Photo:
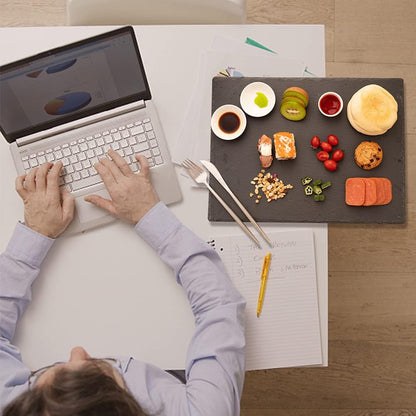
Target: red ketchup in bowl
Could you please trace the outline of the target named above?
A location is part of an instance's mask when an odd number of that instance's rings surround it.
[[[343,105],[342,99],[337,93],[329,92],[322,95],[319,100],[318,105],[320,111],[324,115],[329,117],[333,117],[337,115],[341,112]]]

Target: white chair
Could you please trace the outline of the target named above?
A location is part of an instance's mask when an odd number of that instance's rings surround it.
[[[93,25],[156,24],[241,24],[246,22],[246,0],[67,0],[67,25]]]

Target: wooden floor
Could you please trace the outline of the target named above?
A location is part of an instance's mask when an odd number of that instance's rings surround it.
[[[416,133],[416,0],[247,0],[248,23],[309,24],[326,24],[326,68],[328,77],[403,77],[405,83],[407,178],[407,211],[408,221],[406,225],[329,225],[329,368],[256,371],[247,374],[242,404],[242,416],[416,416]],[[65,0],[0,0],[0,26],[20,26],[65,25]]]

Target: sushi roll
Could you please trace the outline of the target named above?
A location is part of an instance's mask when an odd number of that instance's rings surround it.
[[[257,148],[259,155],[261,166],[264,168],[269,168],[273,160],[272,149],[272,139],[266,135],[262,135],[258,141]]]
[[[273,135],[276,155],[276,159],[281,160],[287,160],[296,158],[296,151],[294,134],[287,132],[278,132]]]

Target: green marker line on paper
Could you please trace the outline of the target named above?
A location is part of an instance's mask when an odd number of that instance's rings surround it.
[[[317,77],[317,75],[309,71],[307,67],[305,67],[304,72],[308,74],[309,75],[314,76],[312,77]]]
[[[259,48],[276,54],[277,52],[274,51],[270,49],[251,38],[247,37],[245,43]]]

